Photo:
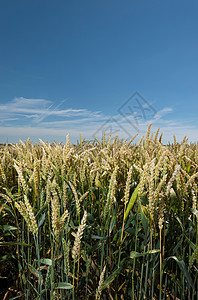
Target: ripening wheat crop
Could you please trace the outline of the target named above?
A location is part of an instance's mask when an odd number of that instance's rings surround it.
[[[80,139],[76,145],[70,143],[68,135],[65,145],[55,143],[49,144],[40,140],[39,144],[34,144],[29,140],[17,144],[1,146],[0,152],[0,299],[7,299],[131,299],[135,300],[150,299],[198,299],[198,212],[197,208],[198,178],[198,144],[188,143],[187,137],[179,144],[174,135],[174,143],[166,145],[162,144],[162,135],[158,137],[159,130],[154,134],[150,135],[151,127],[150,124],[146,135],[137,142],[119,140],[117,136],[112,140],[103,136],[102,141],[96,139],[92,142]]]

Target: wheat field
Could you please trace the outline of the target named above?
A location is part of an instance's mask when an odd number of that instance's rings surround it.
[[[150,299],[198,299],[198,212],[197,208],[198,156],[198,144],[192,143],[185,137],[181,143],[177,142],[174,135],[174,144],[164,145],[158,131],[151,134],[151,123],[146,134],[134,145],[134,139],[126,141],[104,136],[101,141],[79,140],[76,145],[70,143],[68,134],[65,145],[44,143],[41,139],[38,145],[29,140],[17,144],[1,146],[0,153],[0,299],[6,299],[113,299],[131,299],[135,300]]]

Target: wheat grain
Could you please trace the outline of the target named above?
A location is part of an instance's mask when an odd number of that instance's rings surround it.
[[[72,252],[72,256],[75,262],[79,256],[80,252],[80,247],[81,241],[86,224],[87,214],[87,213],[85,210],[83,217],[81,221],[81,224],[79,225],[78,230],[75,236],[74,247],[73,245]]]
[[[96,300],[100,300],[102,291],[102,287],[104,280],[105,273],[106,269],[106,265],[105,265],[101,274],[100,277],[98,288],[96,292],[95,300],[96,298]]]

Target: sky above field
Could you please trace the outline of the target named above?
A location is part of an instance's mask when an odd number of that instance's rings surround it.
[[[35,142],[39,142],[39,138],[44,141],[65,143],[67,133],[74,144],[81,134],[86,139],[101,138],[104,131],[113,138],[117,134],[120,138],[129,139],[138,133],[137,141],[146,131],[148,124],[152,122],[152,130],[155,134],[158,127],[163,134],[163,143],[172,142],[174,133],[179,142],[187,135],[189,142],[197,142],[198,136],[198,0],[127,0],[123,1],[113,0],[78,0],[74,1],[62,0],[36,0],[32,1],[22,0],[0,0],[0,143],[14,143],[29,138]]]

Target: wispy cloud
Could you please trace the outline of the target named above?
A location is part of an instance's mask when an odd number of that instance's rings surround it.
[[[83,114],[83,115],[87,113],[87,109],[61,109],[60,110],[59,105],[55,106],[52,101],[47,100],[43,99],[29,99],[21,97],[20,98],[16,98],[9,103],[5,105],[0,105],[0,112],[3,112],[13,114],[24,114],[32,116],[33,118],[38,115],[41,116],[41,115],[50,116],[48,115],[65,116],[63,117],[70,116],[76,114],[80,115]]]
[[[40,138],[53,141],[54,140],[64,141],[65,137],[68,132],[72,138],[74,143],[81,133],[84,138],[91,138],[96,137],[101,138],[104,131],[108,134],[117,135],[122,138],[129,139],[138,132],[140,137],[145,134],[149,123],[152,123],[152,131],[156,132],[159,126],[164,135],[165,142],[171,141],[174,133],[181,141],[186,134],[190,140],[195,141],[198,134],[198,129],[187,121],[189,120],[181,121],[174,119],[174,110],[170,107],[165,107],[156,112],[154,116],[147,119],[141,118],[138,112],[134,111],[126,117],[118,113],[110,115],[104,112],[95,111],[91,111],[85,108],[74,109],[64,107],[66,106],[64,101],[57,103],[44,99],[29,99],[21,97],[12,99],[9,103],[0,105],[0,142],[5,142],[7,138],[11,142],[16,142],[20,139],[24,139],[28,137],[36,141]]]
[[[166,107],[162,109],[157,112],[154,117],[155,120],[159,120],[160,119],[164,116],[168,114],[173,112],[173,109],[170,107]]]
[[[26,118],[28,120],[28,124],[33,126],[37,126],[44,125],[49,126],[51,121],[52,126],[58,122],[62,125],[67,119],[67,121],[72,118],[76,119],[87,118],[96,118],[96,119],[101,117],[101,112],[93,112],[87,109],[82,108],[78,109],[68,108],[66,109],[63,107],[64,101],[59,102],[57,106],[53,101],[42,99],[29,99],[21,97],[20,98],[16,98],[6,104],[0,105],[0,111],[1,123],[18,120],[20,121],[19,125],[24,123]],[[47,121],[44,123],[45,119]]]

